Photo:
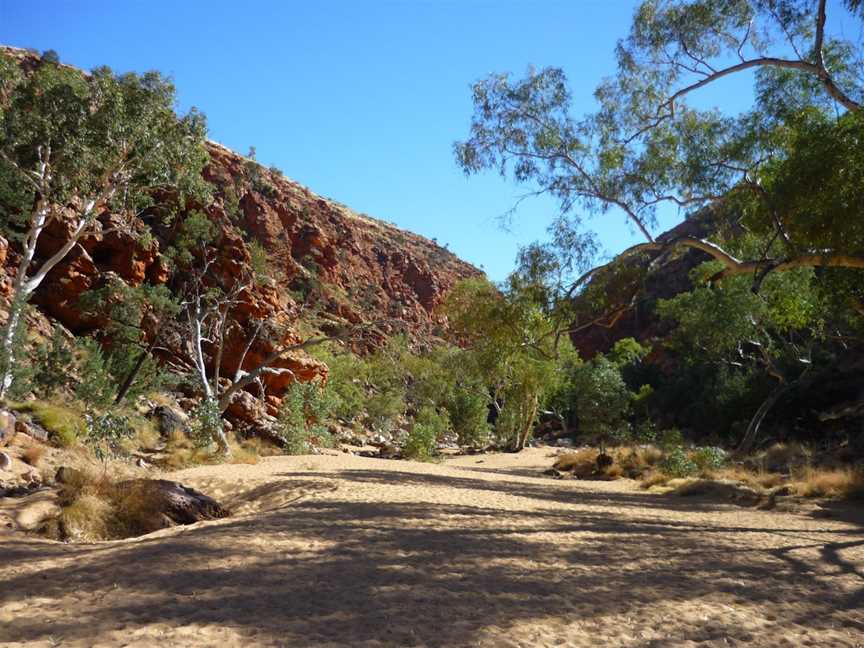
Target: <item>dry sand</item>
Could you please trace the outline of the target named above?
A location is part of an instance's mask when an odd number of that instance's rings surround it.
[[[516,455],[465,456],[434,465],[344,456],[272,457],[256,465],[205,466],[169,475],[232,504],[238,514],[229,519],[167,530],[134,540],[86,545],[59,544],[16,535],[0,536],[0,646],[461,646],[725,646],[864,646],[864,528],[836,509],[833,520],[643,493],[631,482],[556,481],[537,474],[552,461],[542,449]]]

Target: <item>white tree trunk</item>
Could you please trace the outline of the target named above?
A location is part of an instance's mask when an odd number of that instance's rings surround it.
[[[33,276],[28,278],[27,274],[34,258],[39,238],[50,220],[52,208],[40,199],[32,214],[21,260],[17,269],[12,293],[10,314],[0,342],[0,353],[5,361],[3,374],[0,378],[0,398],[5,397],[14,380],[15,351],[14,342],[17,329],[22,323],[21,316],[27,303],[52,269],[63,260],[89,230],[95,221],[95,209],[100,200],[108,200],[116,190],[112,187],[101,196],[88,201],[70,237],[57,252],[44,262]]]

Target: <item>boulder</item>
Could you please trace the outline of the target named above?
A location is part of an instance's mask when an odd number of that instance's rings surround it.
[[[116,486],[119,498],[132,498],[141,506],[146,507],[150,512],[162,517],[169,525],[178,524],[191,524],[196,522],[223,518],[229,515],[229,511],[214,499],[192,488],[177,482],[165,480],[135,479],[119,482]]]
[[[16,421],[15,428],[16,433],[26,435],[41,442],[46,443],[49,441],[49,433],[43,428],[37,424],[31,421],[26,421],[20,419]]]
[[[158,405],[150,412],[149,416],[157,421],[160,434],[164,439],[176,433],[181,433],[186,434],[188,431],[188,416],[184,413],[176,409],[163,405]]]

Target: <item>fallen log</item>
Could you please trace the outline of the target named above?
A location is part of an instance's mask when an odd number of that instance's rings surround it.
[[[230,512],[213,498],[181,483],[167,480],[135,479],[120,482],[115,485],[117,501],[122,506],[123,502],[135,502],[148,509],[151,513],[162,516],[173,524],[190,524],[201,521],[219,519],[229,516]]]

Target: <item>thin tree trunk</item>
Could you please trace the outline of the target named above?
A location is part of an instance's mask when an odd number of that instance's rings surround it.
[[[772,392],[760,406],[752,418],[741,442],[737,449],[738,453],[745,454],[751,451],[757,440],[759,431],[761,424],[767,415],[777,402],[796,385],[798,381],[790,383],[782,383]]]
[[[133,384],[143,366],[146,359],[152,352],[156,345],[159,338],[159,333],[157,332],[153,339],[149,344],[146,349],[142,350],[135,364],[125,378],[115,398],[114,405],[119,405],[125,397]]]
[[[2,381],[0,381],[0,398],[4,398],[12,384],[14,375],[15,363],[16,362],[14,345],[17,330],[21,322],[21,316],[23,309],[23,304],[18,300],[13,300],[11,306],[8,320],[2,334],[2,347],[0,347],[0,353],[4,363]]]

